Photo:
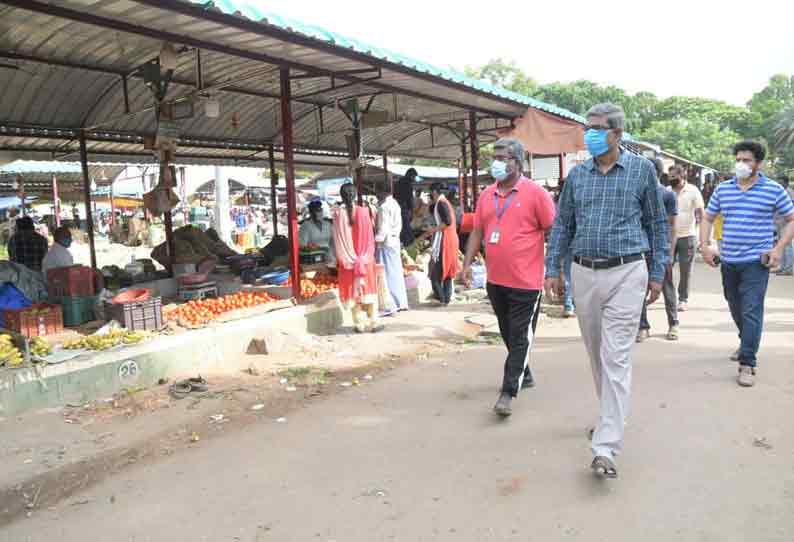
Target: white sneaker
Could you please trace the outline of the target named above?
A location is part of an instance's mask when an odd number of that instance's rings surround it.
[[[685,301],[681,301],[678,306],[678,310],[679,312],[683,312],[687,311],[687,302]]]

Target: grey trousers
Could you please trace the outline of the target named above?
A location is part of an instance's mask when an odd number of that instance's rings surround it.
[[[591,445],[591,450],[595,456],[613,457],[622,451],[625,423],[630,407],[632,367],[631,362],[631,350],[635,343],[643,302],[647,292],[648,274],[646,262],[641,260],[606,270],[592,270],[574,263],[572,267],[572,287],[579,325],[590,360],[597,395],[600,401],[600,414]]]
[[[677,238],[675,252],[676,258],[680,266],[680,276],[678,290],[678,297],[681,302],[687,302],[689,296],[690,284],[696,244],[696,240],[694,236],[688,237]]]
[[[662,291],[668,323],[668,327],[676,326],[679,324],[676,291],[672,278],[672,274],[668,274],[663,281],[663,287]],[[651,327],[647,317],[647,303],[643,302],[643,307],[640,322],[640,329],[649,330]]]

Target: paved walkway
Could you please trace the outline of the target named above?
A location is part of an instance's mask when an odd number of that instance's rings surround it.
[[[289,414],[281,424],[268,414],[242,431],[196,445],[156,462],[136,465],[56,507],[43,510],[0,531],[0,541],[175,541],[432,541],[580,540],[589,542],[752,541],[794,541],[794,434],[791,430],[794,407],[794,280],[773,277],[757,387],[743,390],[734,383],[736,365],[727,360],[737,341],[720,293],[718,273],[698,265],[689,312],[682,315],[682,338],[678,344],[665,342],[661,305],[650,312],[657,335],[635,351],[635,398],[619,480],[604,482],[591,477],[584,430],[597,414],[591,378],[574,320],[544,320],[534,357],[538,387],[519,397],[512,419],[500,423],[489,412],[497,393],[503,353],[500,347],[466,349],[392,371]]]

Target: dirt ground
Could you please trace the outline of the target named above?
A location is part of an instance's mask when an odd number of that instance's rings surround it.
[[[388,362],[352,373],[283,372],[267,380],[274,393],[296,396],[293,404],[264,403],[262,410],[251,410],[258,393],[239,400],[242,409],[222,412],[231,421],[208,417],[173,437],[173,451],[167,454],[160,441],[153,440],[151,456],[130,455],[124,467],[61,500],[30,507],[30,515],[0,529],[0,541],[157,541],[186,540],[263,542],[268,541],[585,540],[589,541],[794,541],[794,435],[790,419],[794,408],[794,359],[790,342],[794,336],[794,281],[790,278],[772,278],[756,388],[740,389],[735,382],[736,365],[727,359],[738,341],[719,290],[719,274],[698,265],[688,312],[682,314],[681,340],[676,344],[663,340],[663,307],[651,309],[654,337],[635,349],[634,397],[624,456],[619,457],[620,479],[607,482],[595,480],[587,468],[590,458],[584,429],[597,417],[597,402],[575,320],[543,319],[533,358],[537,387],[522,394],[509,421],[498,421],[489,410],[497,395],[504,349],[463,339],[408,363]],[[150,421],[173,416],[172,410],[144,418]],[[287,392],[284,378],[297,382],[297,392]]]

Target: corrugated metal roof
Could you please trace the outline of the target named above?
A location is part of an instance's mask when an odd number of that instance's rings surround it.
[[[63,173],[82,174],[82,169],[81,164],[76,162],[40,161],[18,160],[5,165],[0,166],[0,175],[15,174],[32,174],[37,173],[54,174]]]
[[[5,0],[0,8],[0,59],[13,68],[0,68],[0,150],[21,152],[26,156],[75,160],[77,129],[86,127],[91,160],[151,161],[151,154],[143,150],[141,135],[155,132],[152,95],[137,70],[146,62],[157,57],[165,36],[181,49],[167,99],[210,94],[221,103],[221,116],[208,118],[199,100],[194,117],[178,122],[182,139],[177,156],[187,163],[266,164],[266,145],[282,146],[278,69],[285,62],[299,78],[292,81],[294,144],[307,150],[345,152],[352,124],[338,105],[351,98],[389,116],[387,124],[362,130],[363,149],[367,154],[457,159],[469,128],[468,111],[477,111],[481,143],[493,139],[496,128],[506,127],[530,105],[569,119],[570,113],[504,90],[322,29],[261,12],[255,7],[224,1],[211,4],[182,0],[62,0],[58,2]],[[308,162],[346,162],[345,157],[298,156]],[[200,49],[204,88],[196,89],[196,53]],[[23,129],[34,124],[43,130]]]
[[[377,59],[401,65],[416,71],[428,74],[531,107],[579,122],[584,123],[585,119],[576,113],[491,84],[485,81],[471,78],[454,70],[439,68],[425,62],[411,58],[393,51],[363,43],[356,39],[346,37],[321,27],[303,23],[297,20],[266,12],[249,3],[229,0],[185,0],[191,3],[201,5],[208,9],[215,8],[227,14],[245,17],[253,21],[276,27],[280,29],[365,54]]]

